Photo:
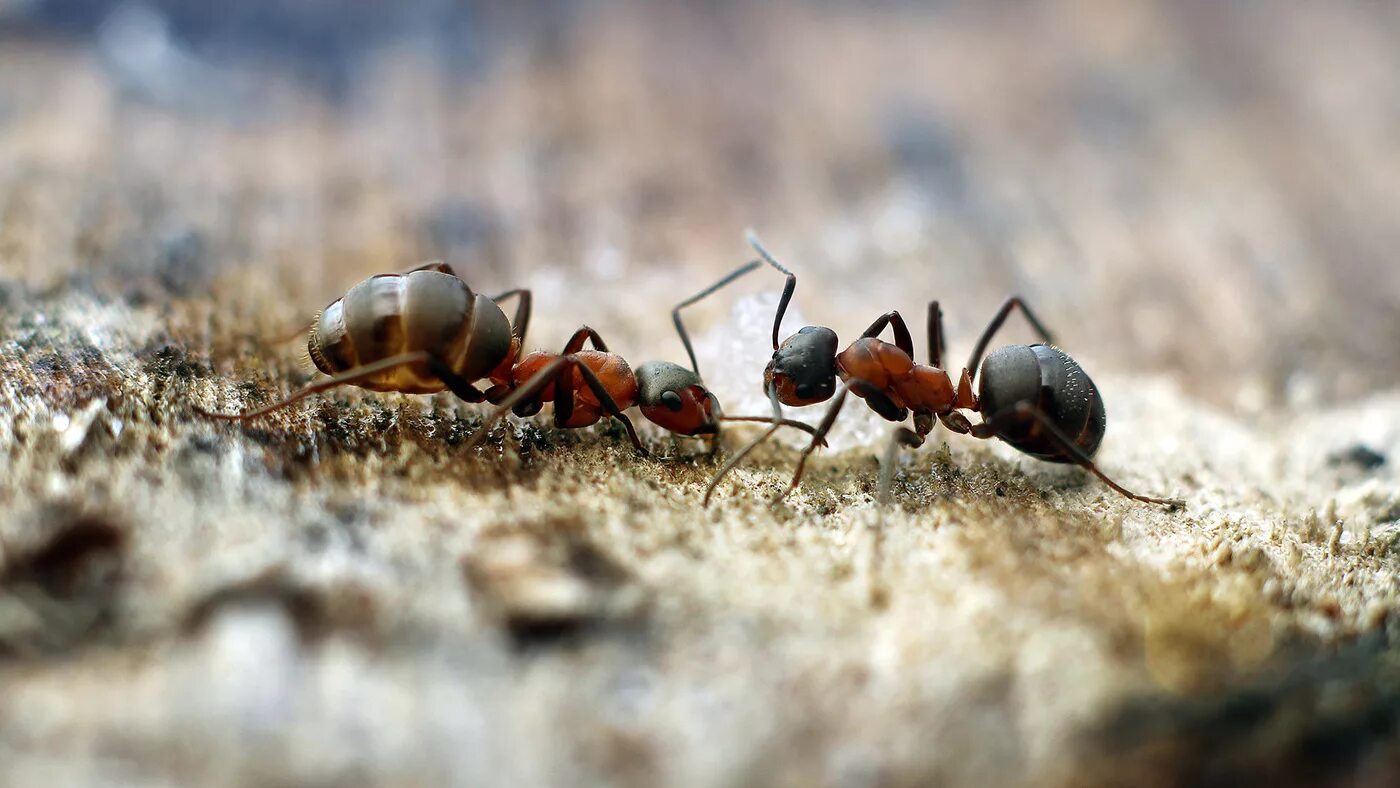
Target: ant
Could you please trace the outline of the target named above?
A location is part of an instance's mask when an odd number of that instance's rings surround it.
[[[888,495],[895,451],[899,445],[916,448],[924,443],[936,419],[953,432],[982,439],[999,438],[1020,451],[1044,461],[1079,464],[1117,492],[1135,501],[1181,507],[1181,500],[1147,497],[1126,489],[1101,472],[1092,461],[1106,430],[1106,415],[1099,390],[1075,360],[1051,344],[1050,333],[1019,297],[1007,298],[983,332],[957,382],[940,366],[945,347],[939,301],[929,303],[927,322],[929,364],[916,364],[910,330],[897,310],[882,314],[855,342],[839,354],[837,333],[824,326],[806,326],[779,345],[779,328],[796,286],[796,275],[777,262],[750,229],[746,239],[764,261],[787,277],[773,324],[773,355],[764,372],[764,387],[773,407],[773,424],[728,461],[710,482],[703,499],[706,506],[720,480],[777,429],[782,405],[801,406],[832,400],[810,443],[802,452],[791,482],[773,502],[781,500],[799,484],[808,458],[829,432],[849,394],[854,394],[886,420],[900,423],[913,413],[913,428],[895,428],[882,463],[879,498],[882,503]],[[983,359],[985,349],[1012,311],[1018,308],[1041,339],[1039,344],[1002,346]],[[983,413],[983,422],[974,425],[960,410]],[[886,328],[892,329],[894,344],[879,339]]]
[[[202,416],[240,422],[268,415],[313,394],[350,384],[374,391],[430,394],[447,390],[469,403],[489,402],[499,405],[464,447],[471,450],[508,410],[525,417],[538,413],[546,401],[554,404],[554,424],[569,429],[587,427],[609,415],[621,422],[638,454],[648,454],[624,410],[637,403],[645,417],[669,431],[688,436],[712,437],[718,433],[720,420],[772,422],[770,418],[722,416],[717,398],[704,387],[680,311],[763,264],[756,259],[673,308],[673,321],[690,357],[693,370],[665,361],[647,362],[633,371],[622,357],[610,352],[598,333],[585,325],[574,333],[560,354],[538,351],[520,357],[533,299],[528,289],[514,289],[491,298],[473,292],[446,262],[431,262],[403,273],[374,275],[358,284],[315,316],[308,333],[307,352],[315,367],[328,376],[273,404],[240,414],[221,414],[195,408]],[[508,319],[498,303],[517,296],[515,319]],[[785,420],[782,424],[816,434],[808,424]],[[492,384],[485,392],[477,387],[478,380]]]

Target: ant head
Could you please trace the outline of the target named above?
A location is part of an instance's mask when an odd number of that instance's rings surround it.
[[[638,386],[638,404],[642,412],[649,420],[674,433],[691,436],[718,434],[721,411],[717,398],[706,389],[698,375],[691,370],[671,362],[653,361],[641,365],[635,370]]]
[[[827,400],[834,394],[837,375],[835,358],[838,344],[837,334],[827,327],[807,326],[786,340],[775,352],[765,371],[765,386],[776,391],[781,403],[793,406],[807,405]]]

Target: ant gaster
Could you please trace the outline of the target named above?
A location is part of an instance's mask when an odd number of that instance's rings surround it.
[[[796,275],[777,262],[750,230],[747,239],[764,261],[787,277],[773,325],[773,356],[765,370],[764,387],[773,407],[773,419],[781,419],[781,405],[801,406],[832,400],[810,444],[803,450],[791,482],[778,501],[800,483],[807,459],[832,427],[848,395],[853,393],[887,421],[902,422],[913,414],[913,429],[897,427],[887,449],[881,475],[880,499],[887,497],[896,445],[922,446],[936,419],[953,432],[983,439],[998,438],[1025,453],[1045,461],[1079,464],[1123,496],[1147,503],[1180,506],[1182,501],[1144,496],[1124,488],[1099,470],[1092,460],[1106,431],[1106,416],[1099,390],[1077,362],[1051,344],[1050,334],[1019,297],[1008,298],[985,328],[955,386],[951,374],[940,367],[945,345],[938,301],[929,303],[927,323],[929,364],[915,363],[911,334],[901,315],[894,310],[881,316],[847,349],[838,353],[838,337],[830,328],[808,325],[779,345],[780,324],[796,287]],[[1043,342],[1003,347],[982,358],[988,344],[1014,309],[1019,309]],[[731,458],[710,483],[704,496],[706,504],[721,479],[778,428],[776,423]],[[960,410],[982,413],[984,421],[974,425]],[[887,327],[893,332],[894,344],[878,339]]]
[[[348,384],[375,391],[429,394],[447,390],[471,404],[488,401],[499,406],[464,447],[474,447],[507,410],[525,417],[539,412],[546,401],[554,404],[554,422],[561,428],[588,427],[608,415],[621,421],[638,453],[647,454],[624,410],[636,403],[647,418],[671,432],[689,436],[714,436],[721,420],[771,422],[768,417],[722,417],[717,399],[704,387],[679,311],[763,264],[756,259],[674,308],[673,321],[690,356],[694,370],[661,360],[643,364],[634,372],[620,356],[610,352],[597,332],[586,326],[577,329],[560,354],[538,351],[520,357],[533,303],[529,289],[511,290],[492,298],[477,294],[444,262],[432,262],[404,273],[378,275],[365,279],[320,312],[311,324],[307,342],[308,355],[317,368],[328,376],[271,405],[240,414],[218,414],[195,408],[203,415],[218,419],[240,421],[268,415],[315,393]],[[508,320],[498,303],[513,296],[518,299],[514,320]],[[815,433],[810,426],[789,420],[785,424]],[[476,386],[479,380],[493,384],[484,392]]]

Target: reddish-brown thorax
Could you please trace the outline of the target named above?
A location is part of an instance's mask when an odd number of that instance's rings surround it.
[[[583,350],[573,355],[593,371],[621,411],[635,403],[638,392],[636,379],[626,361],[616,354],[594,350]],[[573,393],[573,410],[563,427],[574,428],[590,426],[607,415],[597,397],[577,369],[570,368],[569,385]],[[559,354],[536,350],[524,357],[511,369],[512,389],[526,384],[540,371],[559,358]],[[545,402],[556,402],[555,382],[551,381],[541,389],[538,398]]]
[[[867,382],[882,390],[895,404],[915,412],[938,414],[949,412],[957,405],[957,394],[948,372],[938,368],[915,363],[911,357],[897,346],[872,337],[863,337],[837,356],[837,370],[844,380],[859,379]]]

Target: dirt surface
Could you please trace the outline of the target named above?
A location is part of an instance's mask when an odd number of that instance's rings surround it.
[[[249,50],[224,28],[193,25],[186,3],[127,7],[88,30],[0,8],[0,781],[6,784],[955,785],[1391,784],[1400,779],[1400,270],[1392,257],[1400,237],[1400,16],[1383,3],[1064,3],[733,5],[559,3],[546,15],[490,6],[436,26],[430,13],[347,10],[335,57],[312,58],[294,31]],[[753,429],[729,429],[717,450],[642,426],[652,457],[639,459],[616,424],[562,434],[544,417],[516,422],[465,451],[485,410],[450,399],[335,391],[246,426],[200,420],[193,405],[231,411],[268,402],[314,378],[296,342],[278,342],[360,278],[444,257],[483,293],[530,286],[536,297],[529,344],[554,348],[585,322],[631,361],[685,358],[666,314],[672,304],[750,257],[741,233],[751,225],[800,277],[790,330],[823,322],[849,340],[889,308],[921,327],[927,301],[940,299],[958,362],[1004,297],[1021,293],[1095,379],[1109,407],[1101,466],[1129,488],[1187,499],[1180,512],[1126,501],[1086,474],[942,431],[902,458],[883,514],[873,493],[889,424],[852,407],[796,492],[773,507],[797,459],[795,434],[759,450],[701,506],[705,483]],[[763,413],[761,382],[779,277],[763,270],[687,313],[705,378],[730,413]],[[1032,339],[1014,319],[1003,341]]]

